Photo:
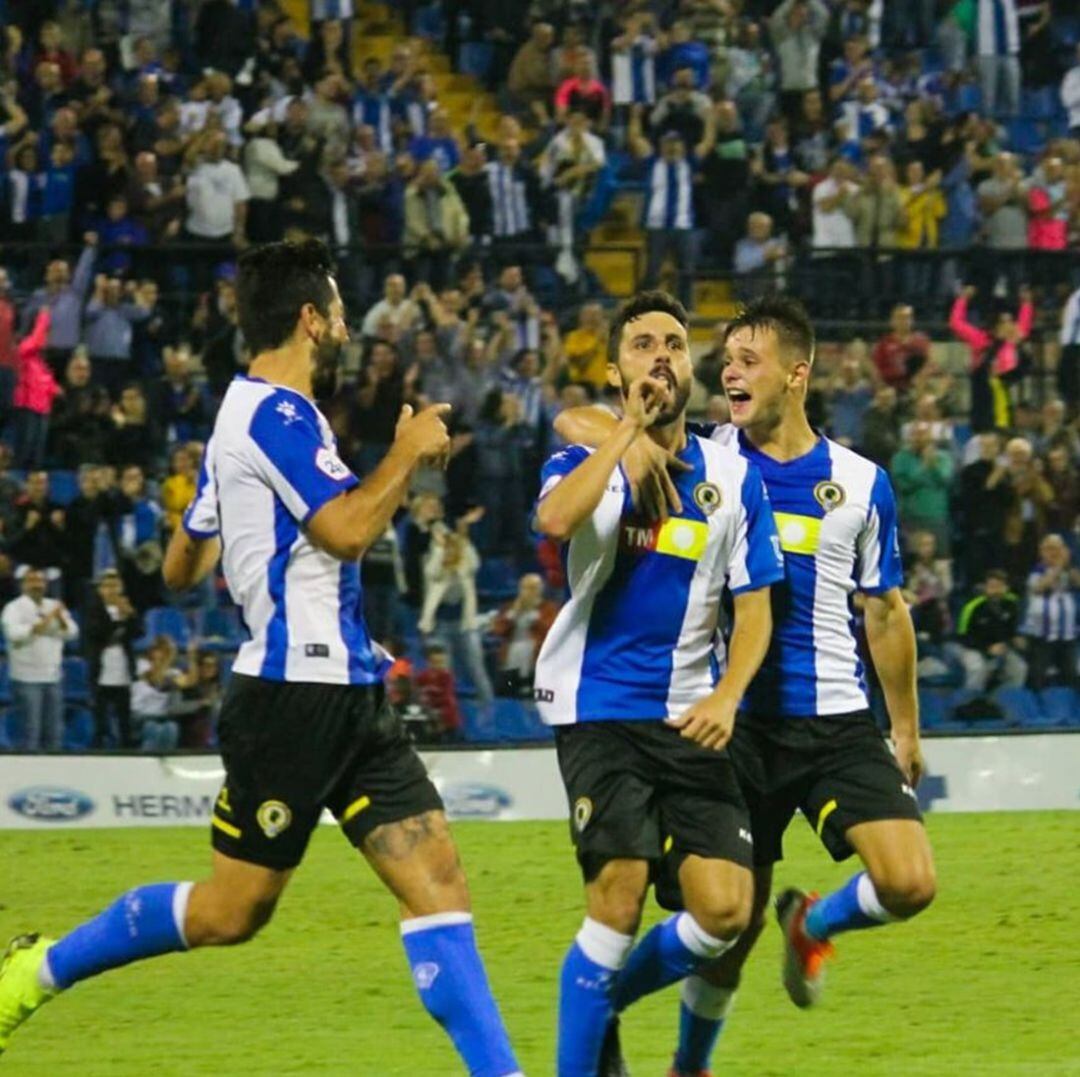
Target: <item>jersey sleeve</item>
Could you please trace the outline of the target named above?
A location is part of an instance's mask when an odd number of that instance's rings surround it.
[[[728,586],[733,595],[766,587],[784,580],[784,564],[779,537],[770,503],[759,470],[752,464],[748,464],[741,487],[738,522],[728,570]]]
[[[714,436],[720,428],[720,424],[713,422],[703,422],[687,421],[686,428],[688,433],[693,434],[706,440],[714,440]]]
[[[212,538],[218,534],[220,525],[219,521],[217,491],[212,466],[213,438],[205,446],[197,480],[195,495],[182,516],[182,526],[189,536],[197,540]]]
[[[901,561],[895,496],[886,472],[879,467],[870,497],[870,506],[864,526],[858,538],[858,559],[856,584],[861,591],[868,594],[879,595],[903,584],[903,573]]]
[[[585,447],[578,445],[571,445],[566,448],[551,455],[542,467],[540,492],[537,498],[537,504],[568,474],[589,456],[589,452]]]
[[[274,393],[262,402],[255,411],[249,427],[249,436],[261,454],[261,474],[297,521],[304,525],[327,502],[358,485],[359,480],[341,460],[334,449],[326,445],[312,406],[303,401],[294,402]]]

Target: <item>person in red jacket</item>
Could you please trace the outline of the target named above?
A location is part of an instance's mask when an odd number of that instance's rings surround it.
[[[1034,322],[1034,308],[1031,290],[1025,286],[1020,289],[1020,305],[1016,314],[1004,309],[998,311],[990,331],[976,327],[968,319],[968,307],[977,290],[970,286],[964,288],[953,304],[949,321],[950,328],[955,336],[970,346],[971,400],[971,427],[974,434],[996,429],[1009,429],[1012,424],[1012,403],[1007,386],[1023,378],[1030,358],[1023,345],[1030,333]]]
[[[55,398],[61,391],[45,359],[44,352],[52,315],[48,308],[41,308],[30,333],[16,347],[17,379],[13,395],[14,429],[14,465],[18,468],[32,470],[40,467],[44,455],[49,418]]]
[[[461,739],[463,722],[458,702],[454,675],[450,667],[449,655],[445,647],[438,643],[431,643],[425,648],[426,668],[420,671],[415,678],[423,705],[431,720],[436,738],[443,741],[453,741]]]

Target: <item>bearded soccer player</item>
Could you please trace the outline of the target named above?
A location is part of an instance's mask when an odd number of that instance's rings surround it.
[[[857,853],[864,867],[839,890],[822,898],[789,888],[775,904],[785,946],[783,981],[793,1003],[804,1008],[818,1002],[834,935],[910,918],[929,906],[936,890],[933,858],[914,793],[923,768],[919,737],[914,632],[902,595],[895,500],[887,475],[873,463],[820,435],[807,421],[805,403],[814,354],[814,332],[802,305],[786,297],[765,297],[751,304],[727,326],[722,380],[731,406],[731,424],[698,429],[699,433],[734,449],[760,469],[774,511],[786,568],[785,583],[773,589],[773,635],[765,661],[745,696],[729,749],[751,815],[754,851],[754,903],[750,924],[734,947],[684,982],[674,1077],[704,1075],[739,982],[741,969],[764,925],[774,866],[782,857],[782,836],[798,808],[836,861]],[[656,513],[682,508],[678,461],[659,446],[636,441],[623,456],[625,472]],[[891,718],[891,753],[870,713],[864,673],[853,631],[852,597],[863,595],[866,637]],[[608,437],[618,420],[598,408],[564,412],[555,423],[563,437],[595,444]]]
[[[362,617],[358,559],[378,539],[402,502],[418,464],[443,459],[449,447],[442,404],[400,416],[394,441],[382,464],[361,484],[338,457],[332,431],[313,401],[336,385],[340,349],[349,336],[327,249],[319,242],[273,244],[247,252],[240,260],[238,282],[239,324],[254,356],[248,372],[230,383],[207,446],[194,500],[171,541],[164,564],[165,582],[173,589],[188,588],[211,572],[222,552],[225,578],[252,637],[239,650],[221,712],[219,732],[226,777],[212,816],[213,870],[208,880],[138,886],[58,941],[31,935],[14,939],[0,968],[0,1052],[18,1026],[54,995],[107,970],[173,951],[245,942],[268,922],[325,807],[401,904],[403,945],[423,1004],[448,1033],[471,1076],[504,1077],[520,1073],[476,949],[467,888],[439,797],[383,691],[387,657],[371,640]]]
[[[624,415],[594,451],[573,444],[547,461],[535,515],[538,530],[565,544],[570,597],[548,633],[537,660],[535,690],[542,718],[555,727],[558,759],[571,808],[571,832],[585,884],[587,915],[564,961],[559,992],[558,1077],[595,1077],[616,1010],[681,978],[731,947],[748,922],[752,885],[749,823],[725,749],[740,699],[764,655],[770,630],[769,587],[784,574],[775,527],[757,469],[736,451],[685,431],[685,409],[691,382],[686,313],[666,292],[644,292],[624,306],[612,324],[608,349],[608,380],[623,393]],[[685,465],[675,480],[684,508],[659,525],[636,516],[619,460],[638,440],[651,440]],[[667,845],[676,857],[685,909],[650,931],[632,951],[651,872]],[[734,624],[727,671],[719,681],[714,649],[721,592],[726,586],[734,597]]]

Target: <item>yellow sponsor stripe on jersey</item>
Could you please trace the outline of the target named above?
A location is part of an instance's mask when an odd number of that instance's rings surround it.
[[[231,837],[237,839],[241,837],[241,830],[237,827],[231,824],[214,814],[211,819],[212,825]]]
[[[369,807],[371,802],[369,796],[363,795],[348,805],[342,814],[340,822],[343,824],[348,822],[362,811]]]
[[[837,807],[837,800],[834,798],[828,801],[822,808],[819,814],[816,827],[816,835],[821,838],[824,826],[828,818]]]
[[[708,526],[705,522],[675,517],[665,521],[658,531],[655,548],[657,552],[696,561],[700,560],[704,553],[708,538]]]
[[[821,519],[816,517],[773,511],[782,549],[786,552],[809,555],[816,554],[819,546]]]

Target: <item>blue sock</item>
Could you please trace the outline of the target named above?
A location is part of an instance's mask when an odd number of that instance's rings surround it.
[[[619,933],[587,917],[564,961],[561,974],[558,1023],[557,1077],[595,1077],[607,1027],[614,1014],[611,993],[616,974],[625,962],[633,942],[633,937]]]
[[[695,1075],[707,1069],[717,1041],[723,1029],[735,991],[717,987],[693,975],[684,981],[680,1011],[680,1026],[679,1043],[674,1062],[674,1070],[681,1075]]]
[[[672,916],[653,927],[634,949],[617,980],[612,996],[616,1011],[620,1012],[645,995],[652,993],[684,978],[703,962],[719,956],[730,945],[708,935],[687,911]]]
[[[447,1032],[472,1077],[504,1077],[521,1074],[490,988],[482,961],[477,949],[471,914],[456,911],[403,921],[401,927],[403,944],[421,1000],[430,1014]]]
[[[808,935],[821,942],[840,932],[876,927],[896,919],[882,907],[872,882],[864,871],[854,876],[842,887],[813,904],[806,915],[804,927]]]
[[[96,917],[76,928],[49,948],[46,959],[47,975],[56,988],[65,989],[82,980],[141,959],[187,949],[183,933],[183,922],[192,883],[166,883],[139,887],[126,893]]]

